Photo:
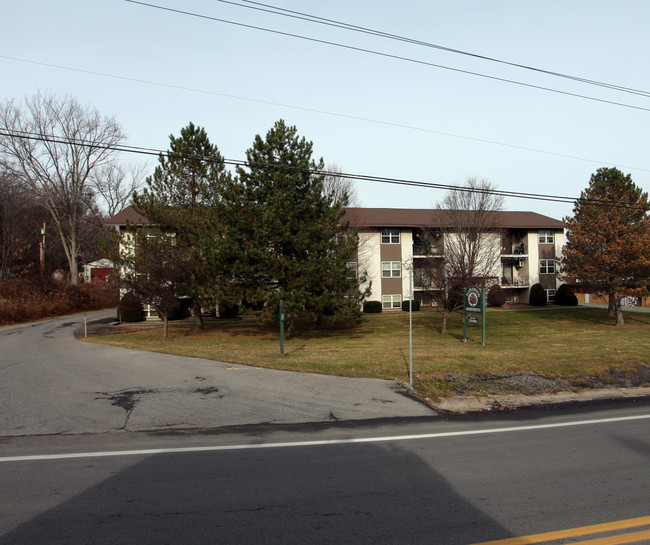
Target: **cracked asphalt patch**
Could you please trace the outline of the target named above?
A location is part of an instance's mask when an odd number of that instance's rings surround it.
[[[157,390],[123,390],[125,391],[120,391],[112,395],[106,392],[96,392],[96,395],[105,396],[96,398],[97,399],[106,399],[110,401],[112,405],[120,407],[129,412],[133,411],[136,405],[140,400],[138,397],[136,400],[135,396],[146,394],[155,393]]]
[[[210,387],[190,388],[166,388],[150,389],[138,387],[124,389],[112,392],[95,392],[95,400],[100,400],[109,401],[111,405],[125,410],[126,414],[124,422],[121,427],[115,429],[123,430],[127,430],[136,409],[139,404],[145,401],[152,405],[157,405],[168,403],[170,399],[175,401],[176,405],[184,405],[184,400],[188,401],[188,396],[205,399],[210,398],[222,399],[224,396],[216,386],[208,386]],[[172,426],[181,424],[178,422],[165,425]],[[182,424],[190,425],[186,421]]]
[[[110,401],[113,406],[121,407],[128,412],[132,412],[140,401],[142,401],[142,396],[149,395],[177,393],[186,394],[198,394],[204,396],[212,396],[219,394],[215,397],[224,398],[217,387],[213,387],[178,389],[142,389],[136,388],[121,390],[114,392],[96,392],[96,399]]]

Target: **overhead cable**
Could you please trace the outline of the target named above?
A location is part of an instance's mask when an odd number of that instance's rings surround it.
[[[288,104],[207,90],[172,84],[147,80],[125,76],[49,63],[4,55],[0,55],[0,59],[4,59],[19,62],[85,74],[154,86],[244,101],[275,106],[284,108],[376,124],[386,126],[422,132],[504,147],[514,149],[603,165],[604,164],[644,172],[650,172],[649,169],[578,156],[523,146],[492,140],[479,138],[410,125],[337,112]]]
[[[159,10],[232,25],[240,27],[308,41],[383,57],[416,64],[484,78],[525,87],[607,104],[638,110],[650,112],[650,108],[609,100],[533,84],[523,82],[443,65],[355,46],[267,28],[224,19],[149,3],[138,0],[124,0],[127,2]]]
[[[304,168],[278,164],[264,163],[254,163],[244,160],[226,159],[218,160],[208,156],[179,153],[163,150],[125,145],[111,145],[52,135],[46,135],[22,131],[8,131],[0,130],[0,136],[79,146],[152,156],[160,156],[176,158],[180,157],[220,163],[242,168],[272,168],[278,170],[296,171],[308,173],[319,176],[329,176],[352,180],[422,188],[475,193],[481,193],[513,198],[554,202],[573,204],[577,202],[599,206],[620,207],[635,209],[648,210],[650,206],[632,202],[577,198],[572,197],[500,190],[491,190],[446,184],[396,178],[349,173],[335,172],[319,169]]]
[[[501,64],[543,74],[606,88],[612,90],[619,91],[646,97],[650,97],[650,92],[614,84],[603,82],[550,70],[535,67],[462,50],[390,33],[331,19],[313,15],[251,0],[241,0],[242,3],[229,0],[215,0],[221,3],[264,12],[342,29],[388,39],[462,55],[478,59]]]

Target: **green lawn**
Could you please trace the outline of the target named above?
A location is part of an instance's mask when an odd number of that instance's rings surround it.
[[[487,343],[482,347],[480,325],[469,325],[469,342],[462,343],[462,314],[455,314],[450,317],[447,336],[440,335],[440,315],[435,312],[413,312],[413,363],[416,388],[428,395],[445,393],[436,386],[438,380],[448,374],[461,375],[487,374],[492,375],[522,371],[528,371],[547,376],[595,375],[611,367],[627,368],[650,362],[650,314],[627,312],[625,326],[616,328],[604,309],[544,307],[540,309],[510,310],[490,309],[487,314]],[[409,320],[406,311],[364,315],[361,323],[323,329],[313,324],[298,324],[298,335],[285,341],[285,357],[280,355],[279,329],[276,324],[238,320],[206,322],[206,329],[197,333],[188,322],[173,324],[168,339],[162,339],[160,328],[121,334],[92,337],[88,341],[130,348],[274,368],[358,377],[372,377],[408,382],[409,342]]]

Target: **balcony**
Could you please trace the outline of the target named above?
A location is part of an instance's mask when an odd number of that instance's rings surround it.
[[[501,280],[500,284],[502,288],[529,288],[529,282],[528,278],[521,276],[511,277],[507,277],[503,276]]]
[[[413,256],[416,257],[434,257],[443,255],[443,249],[442,244],[430,245],[432,244],[413,244],[412,248]]]
[[[502,246],[501,251],[501,256],[505,257],[524,258],[528,256],[527,249],[523,242],[515,245]]]

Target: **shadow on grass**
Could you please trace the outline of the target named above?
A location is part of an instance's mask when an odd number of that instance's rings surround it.
[[[338,338],[360,338],[368,332],[362,331],[363,323],[351,322],[323,325],[305,320],[297,320],[296,325],[296,332],[294,336],[285,338],[297,339]],[[206,330],[218,330],[233,336],[256,337],[279,337],[280,333],[279,323],[270,321],[254,321],[232,320],[224,321],[217,320],[206,323]]]
[[[615,318],[608,316],[607,309],[603,308],[567,307],[543,307],[545,311],[531,310],[523,310],[518,312],[527,313],[535,313],[535,320],[542,322],[563,320],[570,322],[581,324],[606,325],[615,327]],[[624,311],[624,318],[626,323],[630,322],[642,325],[650,325],[650,314],[641,313],[630,311]]]

